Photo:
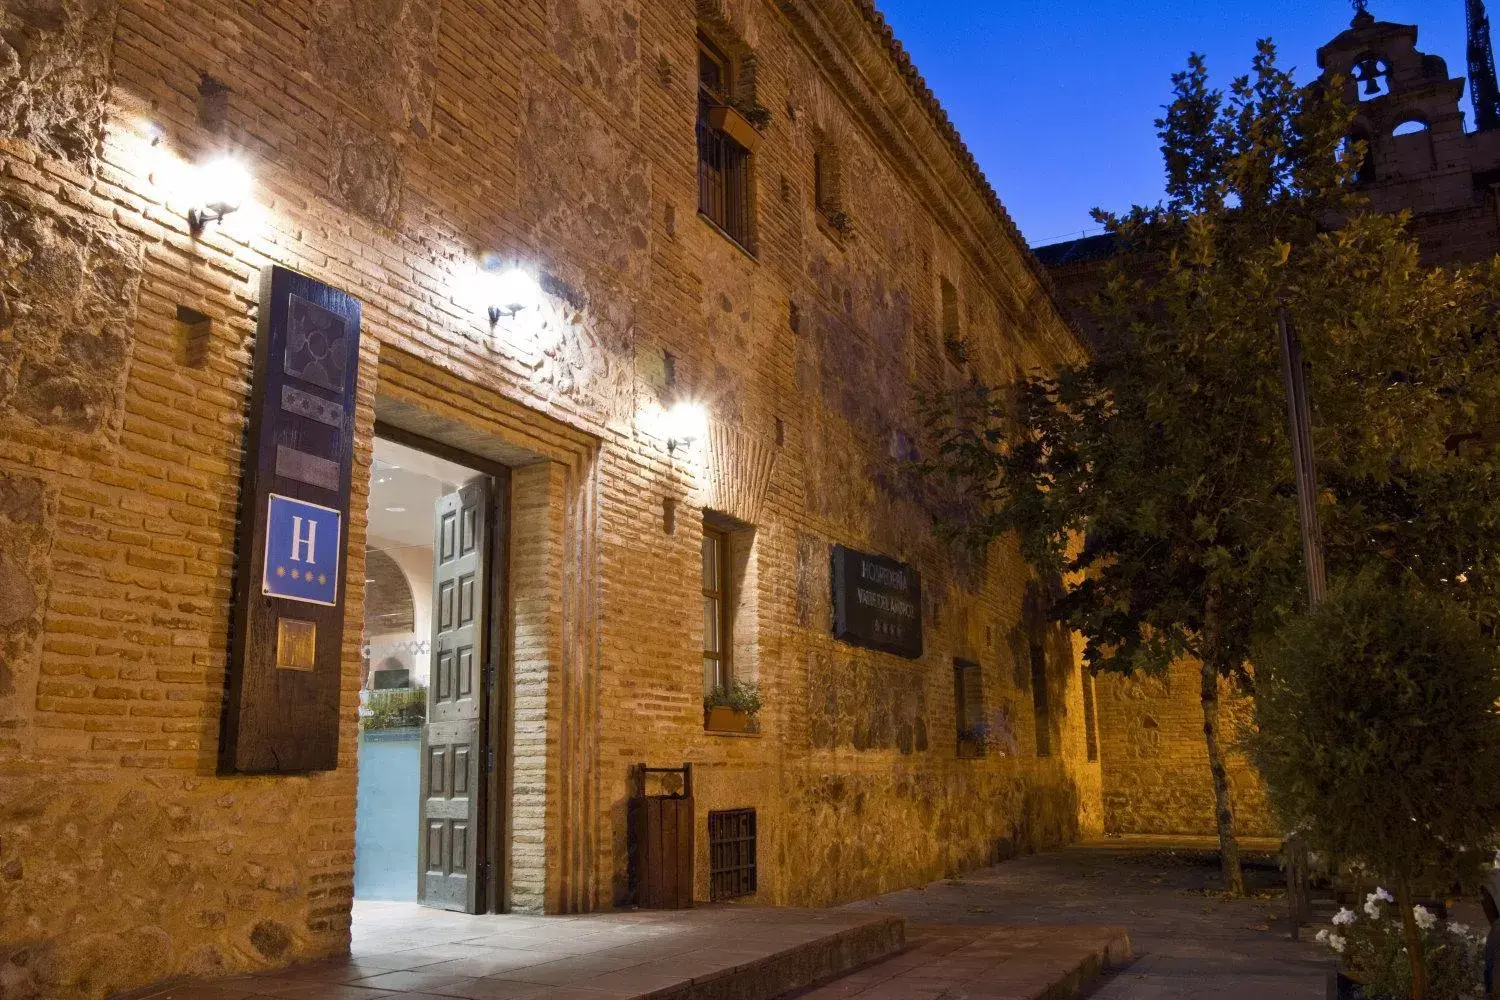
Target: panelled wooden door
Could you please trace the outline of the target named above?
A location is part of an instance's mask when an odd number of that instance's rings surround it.
[[[437,501],[434,535],[434,592],[431,652],[426,721],[421,744],[421,790],[418,897],[427,906],[476,913],[480,904],[480,827],[485,773],[483,730],[488,649],[486,557],[491,547],[491,480],[484,476]]]

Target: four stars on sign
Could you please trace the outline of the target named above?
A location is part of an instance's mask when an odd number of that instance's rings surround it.
[[[305,579],[310,582],[314,579],[313,573],[309,571],[304,572],[294,568],[290,570],[290,579],[297,580]],[[282,578],[288,576],[288,569],[284,566],[278,566],[275,571],[277,577]],[[326,573],[318,573],[315,578],[320,586],[327,584],[328,580]]]

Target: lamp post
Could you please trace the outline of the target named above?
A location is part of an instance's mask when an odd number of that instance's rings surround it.
[[[1326,595],[1326,581],[1322,541],[1316,506],[1317,490],[1305,373],[1299,342],[1290,324],[1286,309],[1283,305],[1278,311],[1278,328],[1284,383],[1287,395],[1288,431],[1292,446],[1299,515],[1310,608],[1315,609],[1320,606]]]
[[[1288,433],[1292,448],[1300,525],[1310,608],[1316,611],[1326,596],[1326,581],[1322,541],[1316,506],[1317,491],[1305,370],[1299,342],[1289,320],[1286,308],[1283,304],[1278,310],[1277,322],[1284,383],[1287,399]],[[1311,921],[1311,901],[1309,891],[1309,863],[1307,846],[1299,835],[1288,834],[1285,845],[1290,935],[1291,941],[1299,940],[1300,924]]]

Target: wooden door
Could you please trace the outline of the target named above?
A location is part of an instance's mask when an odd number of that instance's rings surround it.
[[[487,477],[474,480],[436,503],[431,658],[426,720],[421,747],[421,829],[419,847],[419,901],[428,906],[477,913],[480,889],[480,827],[483,768],[484,665],[487,661],[486,556],[490,549],[491,483]]]

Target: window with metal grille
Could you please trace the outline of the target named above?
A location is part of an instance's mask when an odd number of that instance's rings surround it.
[[[942,335],[944,348],[951,363],[961,366],[967,360],[960,327],[960,310],[957,287],[946,277],[941,277],[940,284]]]
[[[984,729],[984,704],[982,670],[978,663],[955,658],[953,665],[954,674],[955,716],[959,757],[978,757],[986,755],[987,735]]]
[[[734,87],[732,62],[706,40],[700,39],[699,62],[699,106],[697,122],[697,135],[699,174],[699,212],[748,252],[753,252],[750,204],[751,182],[750,153],[709,121],[709,110],[726,105]]]
[[[1087,762],[1098,762],[1099,752],[1095,698],[1095,679],[1092,670],[1084,666],[1081,671],[1087,758]]]
[[[1046,757],[1051,755],[1050,737],[1051,721],[1049,698],[1046,647],[1048,622],[1042,595],[1034,585],[1027,592],[1024,612],[1027,624],[1037,757]]]
[[[737,898],[753,895],[757,890],[756,843],[757,822],[755,809],[711,811],[708,816],[710,867],[710,900],[715,901]]]

